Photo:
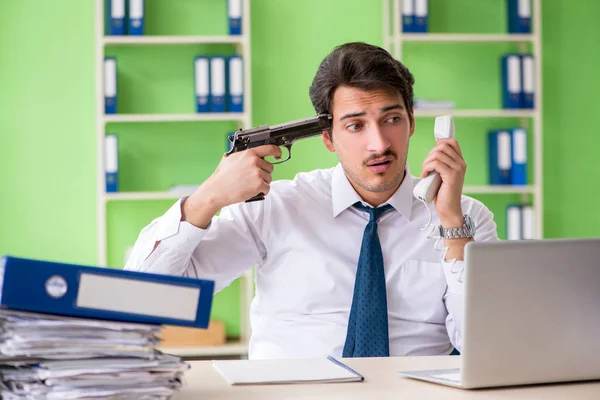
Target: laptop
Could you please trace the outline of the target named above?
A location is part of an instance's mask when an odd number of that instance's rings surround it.
[[[460,369],[400,372],[403,376],[466,389],[600,379],[600,239],[555,239],[543,240],[484,242],[469,242],[465,249],[465,305]]]

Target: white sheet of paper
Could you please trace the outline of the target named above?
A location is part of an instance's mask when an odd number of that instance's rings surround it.
[[[272,360],[249,360],[213,361],[213,365],[231,385],[271,384],[298,383],[361,382],[363,377],[337,361],[329,358],[318,359]]]

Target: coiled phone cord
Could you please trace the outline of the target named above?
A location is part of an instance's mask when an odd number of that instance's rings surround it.
[[[453,275],[458,275],[457,280],[462,284],[464,280],[464,268],[456,270],[455,266],[457,262],[456,258],[446,261],[446,256],[449,249],[444,246],[440,247],[440,243],[442,240],[441,234],[433,235],[437,230],[435,226],[431,224],[433,215],[431,210],[425,201],[421,199],[419,199],[423,204],[427,210],[429,214],[429,216],[427,224],[421,227],[421,231],[426,231],[429,227],[429,232],[426,233],[426,237],[429,239],[434,239],[434,250],[442,252],[442,253],[440,258],[442,262],[452,262],[450,270]]]

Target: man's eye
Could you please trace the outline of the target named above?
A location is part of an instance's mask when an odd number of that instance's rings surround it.
[[[401,117],[399,116],[393,116],[395,117],[391,117],[386,120],[386,122],[393,123],[397,123],[401,121]]]
[[[362,128],[362,124],[358,123],[354,124],[352,124],[347,126],[346,129],[350,131],[355,131],[353,132],[360,130]]]

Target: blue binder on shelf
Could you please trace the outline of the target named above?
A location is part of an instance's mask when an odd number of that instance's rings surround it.
[[[242,56],[230,56],[227,60],[227,77],[228,81],[227,90],[227,106],[229,112],[244,112],[244,69]]]
[[[415,14],[414,21],[414,32],[421,33],[426,33],[428,30],[428,0],[415,0],[414,9]]]
[[[196,112],[201,113],[210,111],[209,103],[210,89],[210,61],[209,57],[201,56],[196,56],[194,62],[194,76],[195,94]]]
[[[411,33],[415,32],[415,25],[414,4],[414,0],[402,0],[401,27],[402,32],[407,33]]]
[[[507,206],[506,211],[506,224],[507,240],[519,240],[523,239],[522,214],[522,206],[517,204],[512,204]]]
[[[512,149],[511,154],[510,183],[513,185],[527,185],[527,161],[528,157],[527,146],[527,131],[523,128],[515,128],[511,130],[511,147]]]
[[[106,0],[107,30],[108,35],[125,35],[125,0]]]
[[[489,180],[491,185],[509,185],[511,182],[511,133],[506,130],[489,131],[488,137],[489,159]]]
[[[138,323],[174,325],[202,328],[208,328],[214,290],[214,281],[94,267],[5,256],[0,258],[0,278],[3,284],[0,289],[0,309],[51,314],[71,317],[99,319]]]
[[[228,0],[228,15],[229,35],[242,35],[242,0]]]
[[[533,56],[529,54],[521,55],[522,86],[521,99],[521,107],[528,109],[533,109],[535,105],[535,61]]]
[[[532,11],[531,4],[531,0],[507,0],[508,14],[507,12],[508,22],[508,33],[518,33],[522,34],[527,33],[531,33],[531,17]]]
[[[117,61],[115,57],[105,57],[104,62],[104,90],[105,110],[105,114],[116,114],[117,110]]]
[[[134,36],[139,36],[144,35],[144,0],[129,0],[129,5],[128,28],[128,34]]]
[[[226,64],[225,57],[218,56],[210,57],[210,96],[209,107],[211,112],[225,112],[226,108],[226,103],[225,99],[226,93]]]
[[[521,82],[521,57],[517,54],[508,54],[502,57],[502,79],[503,101],[503,108],[508,109],[512,109],[521,108],[522,87]]]
[[[111,193],[118,192],[118,139],[116,135],[105,135],[104,148],[105,183],[105,188],[107,193]]]

